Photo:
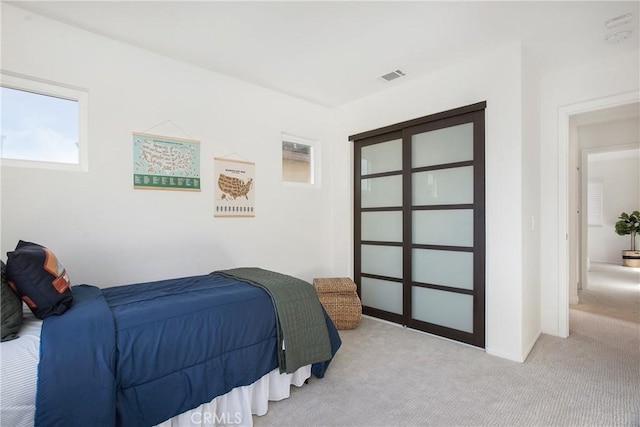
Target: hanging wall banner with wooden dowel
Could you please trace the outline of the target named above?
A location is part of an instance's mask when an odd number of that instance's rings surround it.
[[[215,204],[214,217],[255,217],[255,193],[254,189],[255,181],[255,164],[251,162],[245,161],[233,160],[225,158],[216,157],[214,160],[214,167],[216,179],[215,188]]]
[[[133,133],[133,184],[135,189],[148,189],[194,191],[200,191],[200,145],[199,141],[142,133]]]

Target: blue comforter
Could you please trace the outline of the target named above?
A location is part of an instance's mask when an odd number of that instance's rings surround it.
[[[267,293],[259,287],[220,275],[206,275],[103,289],[86,285],[75,286],[73,290],[74,300],[72,307],[62,316],[51,316],[43,322],[35,422],[35,426],[147,426],[154,425],[206,402],[239,386],[249,385],[278,366],[276,320],[272,303]],[[340,345],[340,339],[334,325],[325,313],[334,355]],[[313,365],[313,374],[322,378],[328,362]]]

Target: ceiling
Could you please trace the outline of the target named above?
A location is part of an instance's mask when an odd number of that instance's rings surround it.
[[[384,1],[223,2],[219,1],[7,1],[12,5],[154,52],[223,74],[330,107],[339,106],[442,68],[453,62],[513,43],[521,43],[526,54],[542,73],[555,69],[583,63],[595,58],[639,48],[639,2],[591,1],[546,2],[504,1],[443,2],[427,1],[398,2]],[[613,29],[606,29],[605,20],[632,13],[631,21]],[[618,43],[610,44],[605,41],[607,35],[622,30],[631,30],[631,37]],[[387,83],[379,77],[398,68],[407,75]]]

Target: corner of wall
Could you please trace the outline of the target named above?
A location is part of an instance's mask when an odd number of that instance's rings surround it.
[[[522,199],[522,288],[521,298],[522,312],[522,337],[521,349],[524,359],[532,347],[540,333],[541,324],[540,255],[541,248],[540,241],[540,180],[541,174],[540,111],[541,89],[539,72],[530,56],[524,52],[522,60],[522,137],[521,168],[522,181],[521,185]]]
[[[533,336],[532,339],[529,340],[529,342],[524,342],[523,348],[522,359],[523,363],[526,360],[533,349],[538,340],[542,334],[541,330],[539,327],[537,331]]]

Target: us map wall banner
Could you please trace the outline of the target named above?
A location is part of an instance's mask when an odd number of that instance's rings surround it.
[[[169,190],[200,191],[200,145],[198,141],[141,133],[133,133],[133,183],[135,189],[160,189]]]
[[[215,186],[214,217],[255,217],[255,193],[254,189],[255,181],[255,164],[251,162],[232,160],[224,158],[214,158],[214,169],[216,180]]]

